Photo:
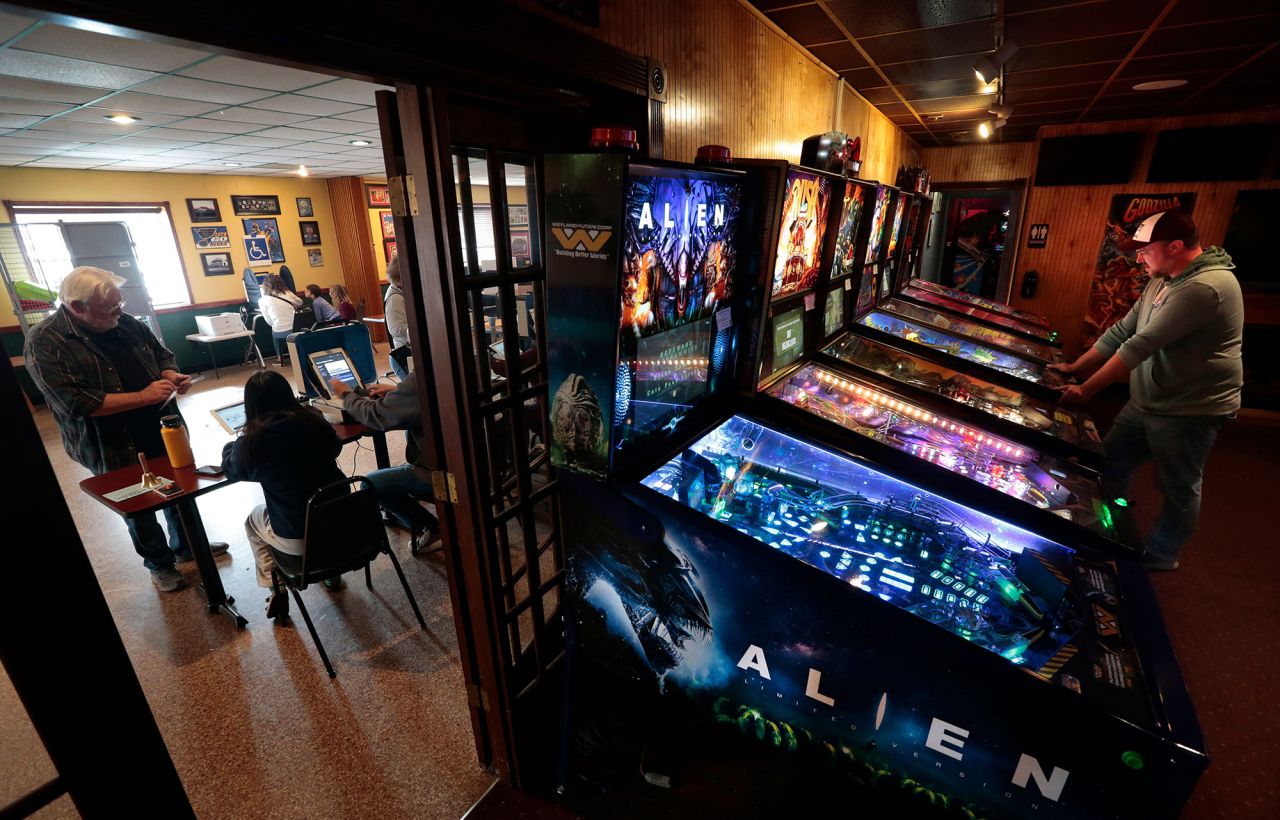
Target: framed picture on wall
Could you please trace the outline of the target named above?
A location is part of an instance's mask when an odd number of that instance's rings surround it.
[[[249,196],[245,195],[230,195],[235,215],[281,215],[280,205],[278,196],[270,195]]]
[[[321,239],[317,221],[300,221],[299,226],[303,246],[313,246],[321,244]]]
[[[186,201],[191,223],[215,222],[221,221],[220,209],[216,199],[187,198]]]
[[[529,234],[527,230],[523,230],[517,231],[513,230],[510,234],[510,246],[512,258],[512,262],[515,267],[523,267],[531,264]]]
[[[382,235],[384,239],[392,239],[396,238],[394,216],[391,211],[385,211],[379,213]]]
[[[242,219],[243,226],[246,237],[263,237],[267,240],[270,253],[270,262],[283,263],[285,259],[276,218],[259,218],[257,219]]]
[[[528,225],[528,205],[508,205],[508,219],[510,227],[524,226]]]
[[[312,200],[310,197],[298,197],[296,200],[298,215],[300,217],[310,217],[314,216]]]
[[[201,254],[201,259],[204,275],[211,276],[231,275],[233,273],[232,266],[231,257],[229,252],[218,252],[216,253],[207,253]]]
[[[191,229],[195,245],[199,249],[230,248],[229,234],[225,226],[220,225],[216,226],[192,227]]]
[[[386,208],[390,207],[389,187],[385,184],[366,184],[367,204],[370,209]]]
[[[313,248],[307,250],[308,260],[311,267],[320,267],[324,265],[322,250]]]
[[[397,242],[393,239],[384,239],[384,258],[388,264],[397,252]]]

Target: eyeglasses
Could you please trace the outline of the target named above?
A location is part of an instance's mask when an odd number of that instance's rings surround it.
[[[125,300],[122,298],[110,304],[96,303],[91,301],[86,303],[89,311],[100,315],[109,316],[122,312]]]

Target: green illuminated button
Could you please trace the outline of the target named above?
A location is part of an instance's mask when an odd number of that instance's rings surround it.
[[[1135,770],[1140,770],[1144,768],[1145,760],[1141,754],[1135,751],[1124,751],[1121,756],[1123,763],[1127,766]]]

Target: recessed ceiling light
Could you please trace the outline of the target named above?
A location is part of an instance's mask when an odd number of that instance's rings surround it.
[[[299,176],[304,177],[308,176],[309,172],[305,165],[299,165],[296,172]]]
[[[1151,91],[1166,90],[1183,86],[1188,84],[1188,81],[1184,79],[1170,79],[1145,82],[1134,85],[1132,90],[1143,91]]]
[[[350,145],[362,147],[369,146],[372,144],[371,141],[362,139],[356,139],[354,140],[350,140],[349,143]]]
[[[223,162],[222,165],[229,167],[238,167],[242,165],[242,163],[236,162]]]
[[[125,114],[115,114],[104,116],[103,118],[117,124],[126,125],[135,123],[140,121],[140,118]]]

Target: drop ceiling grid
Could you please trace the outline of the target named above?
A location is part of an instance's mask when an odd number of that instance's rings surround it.
[[[270,175],[291,176],[298,164],[316,164],[315,176],[383,173],[373,93],[382,86],[151,42],[139,49],[138,42],[0,13],[0,165],[113,169],[148,169],[179,172],[208,169],[214,160],[228,173],[243,173],[267,164]],[[122,127],[100,119],[115,112],[139,116],[141,123]],[[349,145],[355,139],[369,140],[371,147]]]

